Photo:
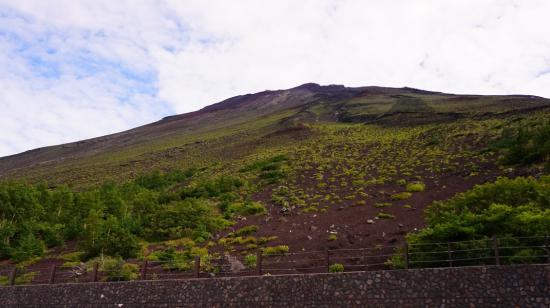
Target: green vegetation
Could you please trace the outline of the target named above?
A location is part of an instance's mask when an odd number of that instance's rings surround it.
[[[116,258],[103,258],[101,265],[101,269],[106,275],[106,281],[123,281],[134,280],[138,278],[138,273],[139,269],[137,264],[125,263],[122,259]]]
[[[329,241],[333,241],[337,240],[337,236],[336,234],[332,234],[328,236],[327,240]]]
[[[503,262],[528,262],[546,254],[539,248],[531,248],[543,245],[542,242],[534,243],[521,243],[515,238],[531,237],[548,235],[550,231],[550,176],[544,176],[539,179],[519,177],[514,179],[500,178],[496,182],[479,185],[470,191],[459,194],[451,199],[446,201],[436,202],[425,210],[428,227],[416,233],[411,233],[406,237],[412,253],[412,261],[421,261],[423,266],[430,266],[426,261],[440,259],[445,259],[448,249],[455,250],[455,258],[474,259],[470,264],[482,263],[493,258],[492,243],[491,239],[494,235],[502,239],[500,244],[504,247],[514,247],[518,249],[503,248],[502,255],[506,257]],[[429,243],[444,243],[458,241],[472,241],[458,244],[452,247],[434,245]],[[392,262],[397,266],[402,265],[402,257],[396,257]],[[463,256],[458,253],[465,254],[463,250],[474,250],[470,256]],[[445,257],[432,252],[440,250]],[[427,250],[432,253],[418,253]],[[518,248],[528,245],[524,250]]]
[[[522,236],[545,235],[550,231],[550,176],[539,179],[519,177],[515,179],[501,178],[495,182],[477,186],[470,191],[462,193],[447,201],[436,202],[425,210],[428,224],[428,228],[416,234],[412,234],[409,238],[412,242],[423,241],[437,242],[481,239],[495,235],[502,236]]]
[[[262,250],[262,254],[266,256],[281,255],[283,255],[289,252],[289,247],[286,245],[277,245],[279,246],[274,246],[266,247]]]
[[[256,267],[257,263],[257,256],[254,254],[249,254],[245,256],[245,264],[248,268],[252,268]]]
[[[425,190],[425,184],[420,182],[413,182],[415,183],[411,183],[407,184],[406,189],[407,192],[421,192]]]
[[[282,179],[285,178],[288,172],[288,168],[285,166],[288,161],[288,157],[284,155],[277,155],[268,159],[262,160],[247,166],[246,166],[238,171],[243,172],[259,172],[259,178],[267,184],[273,184],[278,182]]]
[[[201,261],[201,267],[205,268],[205,269],[209,267],[209,259],[208,250],[205,248],[201,248],[194,246],[194,243],[190,242],[183,247],[177,247],[177,245],[170,245],[166,248],[154,252],[146,258],[146,259],[157,261],[162,261],[163,268],[171,270],[188,271],[193,268],[195,257],[200,257]]]
[[[338,263],[334,263],[329,266],[329,272],[331,273],[344,272],[345,269],[343,264]]]
[[[402,193],[397,193],[390,196],[390,199],[393,200],[405,200],[410,198],[411,196],[412,198],[412,193],[408,192],[400,192]]]
[[[188,238],[200,243],[210,238],[213,233],[230,225],[230,219],[236,215],[242,216],[259,214],[265,212],[265,206],[248,199],[249,191],[245,180],[227,176],[192,181],[197,172],[197,168],[183,171],[157,172],[139,177],[134,181],[119,185],[108,183],[81,191],[75,191],[65,186],[50,189],[43,185],[36,186],[9,182],[0,184],[0,233],[2,237],[0,244],[0,259],[10,259],[19,262],[43,256],[47,248],[58,246],[69,240],[77,240],[83,252],[83,261],[101,255],[125,258],[136,257],[140,250],[140,241],[164,241],[182,238]],[[244,233],[256,231],[251,226],[239,232]]]
[[[502,163],[508,165],[516,164],[529,165],[536,163],[544,162],[546,171],[550,173],[550,121],[546,119],[535,118],[526,120],[513,124],[513,126],[503,130],[500,138],[493,143],[493,147],[503,152]]]
[[[60,257],[67,265],[99,258],[113,258],[113,273],[132,280],[132,266],[119,263],[120,259],[162,260],[166,270],[191,270],[195,257],[201,257],[201,266],[208,267],[209,259],[220,249],[245,256],[246,266],[253,266],[253,250],[262,250],[264,255],[288,254],[288,245],[264,247],[277,237],[257,237],[260,219],[221,238],[212,236],[239,221],[247,223],[243,216],[267,214],[267,206],[256,200],[266,200],[284,215],[322,216],[330,210],[369,204],[392,213],[402,213],[397,204],[406,203],[407,214],[419,216],[423,198],[411,198],[415,193],[424,191],[427,183],[444,196],[448,176],[465,179],[478,174],[480,178],[494,178],[496,174],[541,174],[541,165],[548,164],[548,111],[521,113],[519,109],[542,106],[549,101],[515,98],[513,104],[500,97],[470,97],[464,102],[456,96],[410,92],[405,95],[377,94],[317,102],[259,115],[256,110],[245,111],[241,114],[221,112],[210,120],[164,131],[158,137],[88,156],[22,168],[7,175],[6,179],[21,179],[34,184],[0,183],[0,259],[10,259],[21,264],[30,263],[50,255],[49,249],[75,240],[78,254]],[[536,234],[547,222],[547,208],[541,206],[544,193],[538,191],[539,199],[519,202],[495,199],[479,212],[488,196],[483,196],[466,205],[456,198],[433,205],[427,212],[430,228],[408,236],[413,243],[467,239],[486,239],[494,228],[503,234],[516,234],[523,223],[525,234]],[[384,223],[397,225],[399,217],[379,211],[377,219],[398,219]],[[497,194],[501,197],[522,193],[503,187]],[[517,258],[528,259],[534,252],[525,249]],[[500,154],[499,163],[518,165],[500,169],[494,163]],[[326,237],[329,242],[337,239],[336,234]],[[517,110],[509,117],[502,113]]]
[[[239,229],[231,233],[227,236],[234,237],[240,237],[244,236],[249,235],[256,232],[258,230],[258,226],[254,225],[250,225]]]
[[[381,212],[380,211],[377,215],[378,218],[383,219],[391,219],[395,218],[395,216],[387,213]]]

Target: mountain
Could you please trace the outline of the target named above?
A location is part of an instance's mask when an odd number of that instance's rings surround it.
[[[157,122],[119,133],[72,143],[36,149],[12,156],[0,158],[0,178],[24,178],[34,181],[46,180],[51,183],[68,183],[83,185],[105,179],[116,179],[135,176],[140,171],[152,170],[156,168],[165,169],[178,165],[188,165],[218,161],[221,155],[224,160],[252,153],[257,143],[276,136],[298,134],[299,130],[305,131],[301,125],[311,123],[361,123],[388,126],[401,126],[448,122],[466,118],[484,119],[548,109],[549,99],[523,95],[498,96],[458,95],[407,88],[367,87],[352,88],[339,85],[322,86],[311,83],[286,90],[267,91],[233,97],[194,112],[167,117]]]
[[[324,86],[309,83],[287,90],[267,91],[233,97],[195,112],[167,117],[157,122],[115,134],[67,144],[42,148],[0,159],[0,233],[5,237],[0,243],[0,262],[25,262],[37,268],[79,262],[97,261],[99,256],[123,257],[135,263],[135,258],[151,260],[180,260],[165,271],[191,269],[194,257],[200,255],[204,262],[228,254],[250,264],[260,248],[265,255],[331,249],[368,248],[382,254],[391,254],[408,238],[409,244],[484,239],[494,236],[534,236],[549,234],[548,200],[550,161],[550,99],[526,95],[459,95],[408,88]],[[400,267],[386,259],[378,259],[378,267]],[[517,258],[534,257],[541,252],[519,251]]]

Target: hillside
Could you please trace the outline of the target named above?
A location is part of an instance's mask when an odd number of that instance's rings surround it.
[[[262,147],[275,147],[289,145],[299,134],[309,138],[315,132],[302,128],[302,124],[360,123],[381,125],[385,127],[441,123],[467,119],[479,120],[504,117],[548,108],[549,100],[539,97],[519,95],[509,96],[454,95],[407,88],[394,88],[372,87],[350,88],[336,85],[322,86],[315,84],[306,84],[288,90],[268,91],[234,97],[194,112],[165,118],[157,122],[120,133],[67,144],[42,148],[11,156],[0,158],[0,178],[25,178],[34,182],[44,180],[52,184],[65,183],[84,185],[105,179],[125,179],[145,171],[193,165],[210,165],[216,162],[226,163],[231,160],[238,160],[262,150]]]
[[[165,118],[157,122],[120,133],[72,143],[38,149],[0,159],[0,181],[22,181],[32,184],[48,183],[46,187],[37,186],[29,194],[34,201],[22,204],[40,204],[56,215],[37,214],[36,222],[44,219],[64,232],[62,238],[46,245],[51,249],[40,254],[45,259],[37,262],[66,262],[60,256],[73,251],[85,250],[88,257],[94,257],[108,248],[80,244],[90,242],[90,226],[105,223],[107,227],[120,224],[121,239],[140,240],[139,247],[123,247],[128,254],[114,248],[110,254],[133,258],[146,258],[163,249],[188,250],[192,254],[213,254],[227,251],[237,255],[247,255],[261,247],[296,251],[383,246],[402,243],[406,234],[426,227],[424,210],[435,201],[446,200],[479,184],[495,181],[499,177],[533,176],[538,178],[548,170],[548,120],[550,116],[550,99],[524,95],[494,96],[448,94],[409,88],[322,86],[315,84],[305,84],[295,88],[237,96],[194,112]],[[46,232],[41,229],[31,236],[44,239]],[[13,257],[8,244],[3,254],[4,259]],[[11,236],[12,244],[23,240],[14,232]],[[76,230],[67,236],[70,223]],[[20,192],[24,188],[5,188]]]

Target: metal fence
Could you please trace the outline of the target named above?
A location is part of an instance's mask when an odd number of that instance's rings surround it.
[[[550,239],[547,235],[536,237],[506,237],[477,240],[439,243],[426,243],[370,247],[354,249],[337,249],[318,251],[308,251],[288,253],[267,254],[258,251],[254,254],[242,255],[234,255],[222,254],[216,257],[211,256],[197,257],[192,261],[184,260],[143,261],[137,260],[129,261],[125,265],[115,269],[104,269],[99,264],[72,266],[52,265],[48,267],[0,267],[0,284],[9,285],[69,283],[80,283],[104,281],[135,280],[154,280],[264,275],[302,274],[347,271],[362,271],[407,268],[472,266],[477,265],[535,264],[550,263]]]

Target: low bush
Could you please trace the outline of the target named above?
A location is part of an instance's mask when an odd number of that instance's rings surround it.
[[[243,216],[246,216],[262,214],[266,212],[266,209],[261,203],[252,201],[245,201],[243,202],[239,202],[233,203],[228,206],[228,212],[236,214]]]
[[[138,273],[139,269],[138,265],[129,263],[125,263],[122,259],[116,258],[109,258],[104,260],[102,265],[102,269],[106,277],[106,281],[123,281],[136,280],[138,277]]]
[[[266,247],[262,249],[262,254],[268,256],[279,255],[283,255],[289,252],[289,247],[286,245],[277,245],[279,246],[274,246]]]
[[[395,216],[387,213],[381,212],[380,211],[377,215],[378,218],[383,219],[391,219],[395,218]]]
[[[392,200],[404,200],[409,199],[412,195],[412,193],[408,192],[402,192],[391,195],[390,198]]]
[[[257,256],[254,254],[249,254],[245,256],[245,264],[248,268],[252,268],[256,267],[257,261]]]
[[[343,264],[338,263],[334,263],[329,266],[329,272],[331,273],[344,272],[345,269]]]
[[[421,192],[425,190],[425,184],[420,182],[413,182],[415,183],[411,183],[407,184],[406,188],[407,192]]]
[[[506,242],[501,243],[503,247],[541,246],[543,238],[550,230],[550,176],[543,176],[539,179],[519,177],[514,179],[500,178],[495,182],[476,186],[471,190],[457,195],[449,200],[435,202],[425,210],[426,218],[428,226],[418,232],[407,234],[407,241],[413,254],[410,261],[422,261],[422,266],[436,266],[441,264],[428,262],[442,256],[431,253],[418,253],[418,247],[431,250],[442,249],[442,253],[447,253],[447,247],[434,246],[429,243],[450,242],[461,242],[454,245],[453,250],[462,251],[474,249],[479,252],[477,256],[481,261],[472,261],[467,265],[475,265],[485,262],[483,258],[493,258],[490,238],[494,236],[505,238]],[[540,257],[546,253],[540,248],[526,249],[503,248],[502,254],[508,256],[501,262],[518,263],[544,262]],[[539,236],[528,243],[521,242],[514,238],[529,238]],[[402,260],[398,257],[393,259],[392,263],[396,265],[402,264]],[[456,252],[454,258],[461,258]],[[462,258],[472,258],[465,255]]]
[[[23,285],[30,284],[35,278],[39,273],[38,271],[30,271],[32,272],[27,272],[22,274],[18,274],[15,279],[15,284],[18,285]]]
[[[501,162],[504,164],[515,164],[530,165],[534,163],[544,162],[546,171],[550,171],[550,121],[538,119],[531,121],[522,121],[514,126],[504,129],[499,139],[494,142],[492,146],[503,153],[503,158]]]
[[[250,225],[241,228],[229,234],[228,236],[233,237],[235,237],[249,235],[256,232],[258,230],[258,226],[256,225]]]

